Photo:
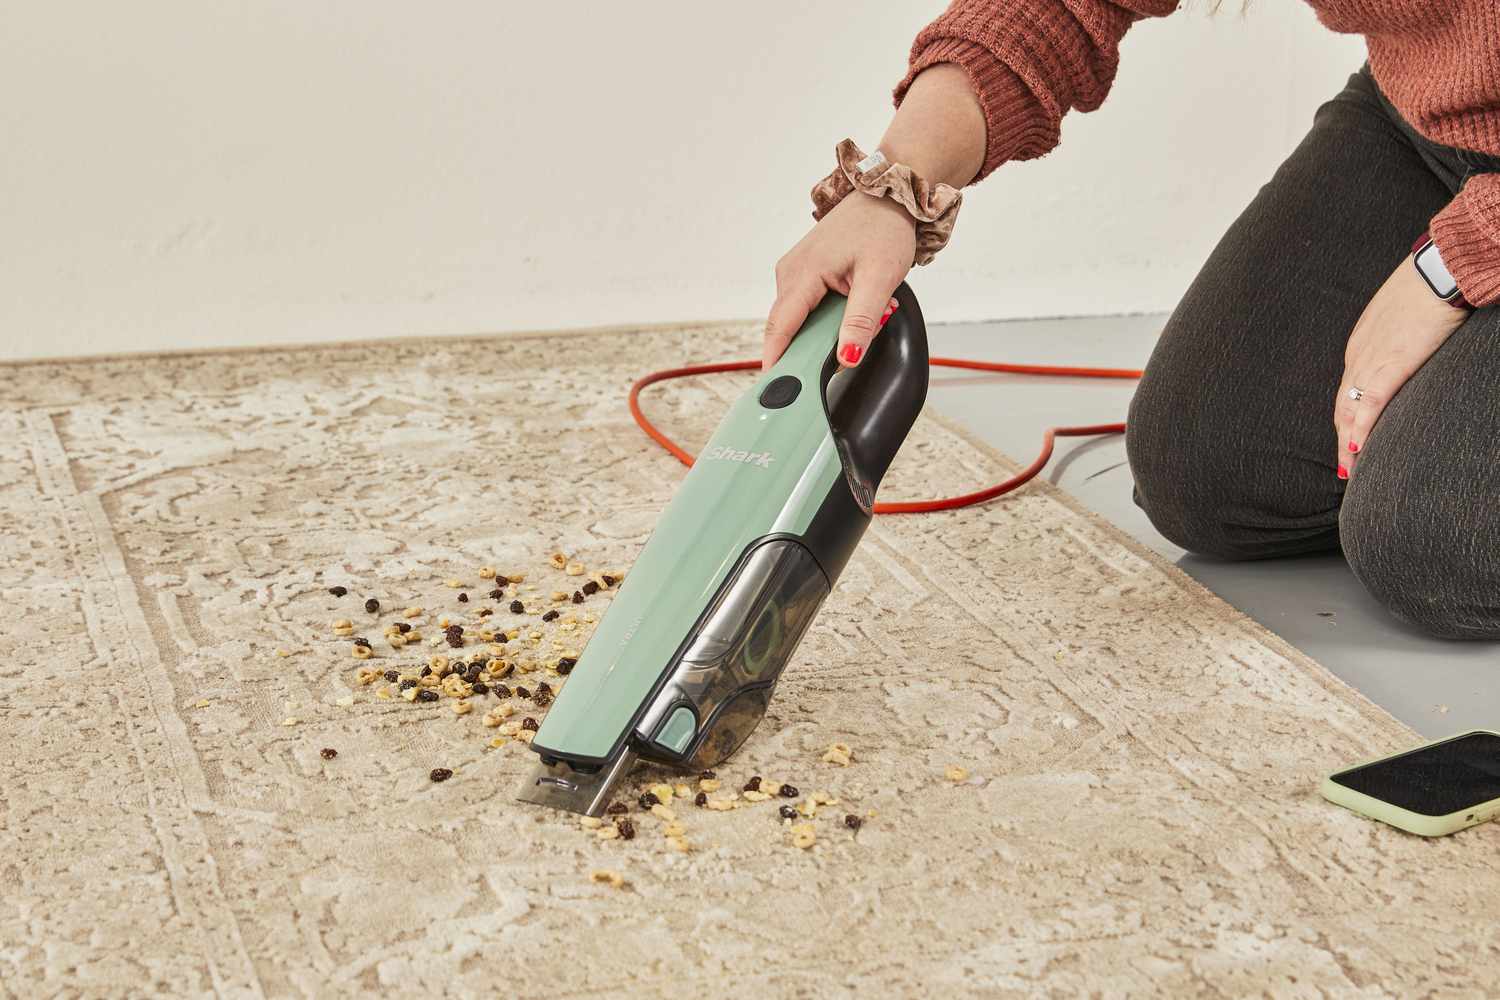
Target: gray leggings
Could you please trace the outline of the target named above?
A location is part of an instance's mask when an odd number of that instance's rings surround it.
[[[1453,638],[1500,638],[1500,529],[1495,520],[1500,493],[1500,307],[1478,309],[1395,396],[1362,446],[1357,472],[1347,484],[1335,476],[1337,439],[1331,418],[1347,339],[1362,310],[1433,216],[1458,190],[1470,169],[1493,169],[1485,158],[1428,142],[1405,124],[1363,67],[1315,116],[1311,130],[1223,237],[1167,323],[1129,409],[1126,442],[1137,502],[1165,537],[1192,552],[1229,559],[1256,559],[1341,550],[1359,581],[1395,615],[1432,633]]]

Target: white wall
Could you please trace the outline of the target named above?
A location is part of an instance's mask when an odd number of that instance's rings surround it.
[[[569,4],[467,0],[422,4],[389,0],[90,3],[9,4],[0,46],[0,357],[763,316],[771,298],[773,261],[810,226],[808,187],[830,168],[835,141],[849,134],[868,148],[880,137],[912,37],[944,4],[742,3]],[[1193,10],[1135,27],[1125,42],[1119,83],[1100,113],[1069,116],[1062,147],[1044,160],[1007,166],[970,192],[950,250],[911,279],[931,319],[948,320],[1168,309],[1222,229],[1306,128],[1311,112],[1364,58],[1360,41],[1325,34],[1304,5],[1260,0],[1246,16]]]

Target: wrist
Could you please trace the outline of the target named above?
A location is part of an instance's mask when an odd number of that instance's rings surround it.
[[[1431,292],[1440,300],[1457,309],[1472,310],[1472,306],[1464,296],[1446,265],[1439,249],[1428,232],[1424,232],[1413,244],[1410,256],[1410,262]]]
[[[945,183],[955,188],[963,188],[975,178],[984,165],[986,128],[983,110],[964,70],[956,64],[942,63],[928,67],[915,78],[877,148],[892,162],[904,163],[930,184]]]
[[[866,155],[852,139],[846,138],[835,147],[836,167],[813,187],[810,193],[814,206],[813,219],[820,220],[850,195],[871,196],[879,200],[890,199],[915,220],[913,266],[926,265],[948,242],[963,194],[956,188],[943,182],[932,182],[918,175],[908,163],[892,161],[880,150]]]

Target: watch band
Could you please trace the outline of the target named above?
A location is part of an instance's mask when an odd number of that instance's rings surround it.
[[[1443,263],[1439,249],[1434,243],[1429,232],[1424,232],[1414,243],[1411,249],[1412,264],[1437,297],[1452,306],[1466,311],[1474,308],[1464,296],[1456,281]],[[1430,250],[1432,256],[1436,256],[1437,269],[1440,269],[1442,277],[1452,282],[1452,291],[1446,294],[1443,293],[1423,262],[1423,253]]]

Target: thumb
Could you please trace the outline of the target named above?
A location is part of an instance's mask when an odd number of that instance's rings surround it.
[[[849,295],[839,333],[839,341],[836,356],[843,365],[850,367],[857,365],[867,352],[869,345],[884,324],[888,314],[894,307],[892,295],[899,281],[856,274]]]

